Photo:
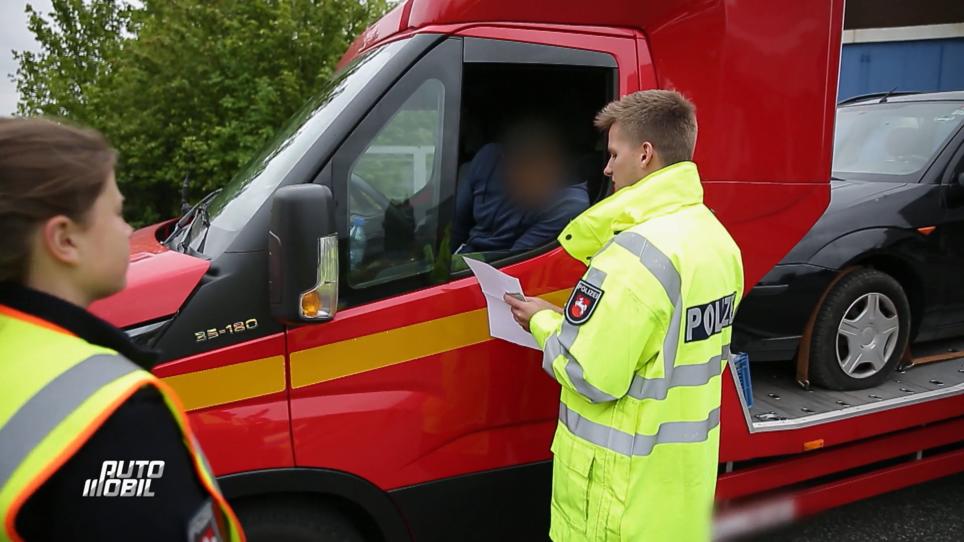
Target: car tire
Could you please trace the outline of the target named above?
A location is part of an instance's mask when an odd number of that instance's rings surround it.
[[[875,269],[864,268],[849,273],[841,278],[830,290],[818,310],[812,331],[810,355],[810,380],[821,387],[837,390],[853,390],[870,388],[882,384],[894,370],[907,347],[911,328],[911,314],[909,302],[903,288],[893,277]]]
[[[257,499],[241,501],[235,505],[235,510],[244,530],[248,542],[366,542],[366,539],[347,516],[342,513],[328,501],[307,497],[303,498],[296,496],[279,496],[268,499]]]

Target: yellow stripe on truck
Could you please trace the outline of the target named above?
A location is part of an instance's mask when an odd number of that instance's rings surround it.
[[[294,389],[437,354],[490,340],[485,308],[420,323],[291,353],[291,384]]]
[[[491,340],[488,329],[486,309],[479,309],[342,341],[291,353],[291,384],[294,389],[438,354]],[[277,356],[167,377],[162,379],[177,392],[187,411],[250,399],[284,391],[286,387],[284,355]],[[557,305],[563,304],[570,293],[569,289],[552,292],[541,297]]]
[[[491,340],[489,333],[486,308],[441,318],[291,353],[291,384],[294,389],[438,354]],[[560,290],[540,296],[560,306],[569,294],[571,290]]]
[[[177,392],[186,410],[194,410],[258,397],[284,391],[286,386],[284,355],[271,357],[167,377],[162,379]]]

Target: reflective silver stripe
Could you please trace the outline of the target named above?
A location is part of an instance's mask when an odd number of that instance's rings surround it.
[[[546,342],[543,354],[542,368],[551,378],[556,379],[556,376],[552,367],[552,362],[559,354],[559,347],[555,335],[550,335]]]
[[[701,373],[699,369],[683,369],[675,366],[679,338],[682,309],[681,288],[681,277],[669,257],[640,234],[626,230],[615,237],[615,243],[637,256],[642,264],[660,283],[673,307],[670,324],[663,342],[662,350],[664,361],[664,376],[661,382],[635,377],[629,393],[638,399],[650,397],[646,392],[651,392],[654,398],[664,398],[669,388],[675,385],[674,374],[675,370],[682,370],[685,374],[680,376],[679,385],[698,385],[682,383],[697,380],[707,374],[705,370]],[[713,375],[705,378],[704,383],[710,379]],[[714,370],[719,374],[719,366]]]
[[[722,364],[722,359],[728,359],[729,345],[724,345],[722,354],[711,357],[706,363],[674,366],[670,378],[646,378],[639,375],[634,376],[628,395],[636,399],[665,399],[670,389],[679,386],[699,386],[708,383],[712,378],[721,374]]]
[[[49,382],[15,412],[11,418],[0,428],[0,488],[4,487],[14,472],[30,452],[58,425],[84,402],[104,386],[140,368],[122,356],[101,354],[91,357],[75,365]]]
[[[559,419],[571,433],[580,438],[599,446],[627,456],[648,456],[658,444],[687,443],[695,443],[704,442],[708,437],[710,432],[719,425],[719,408],[713,409],[705,420],[667,422],[661,423],[655,435],[631,434],[591,421],[561,403]]]
[[[669,328],[663,342],[664,372],[664,378],[671,378],[674,371],[679,339],[681,317],[682,309],[679,293],[675,300]]]
[[[673,306],[673,310],[669,328],[663,342],[664,372],[665,378],[670,378],[675,362],[678,345],[681,316],[681,277],[670,259],[661,251],[640,234],[630,231],[620,233],[615,238],[616,244],[636,255],[642,264],[660,283]]]
[[[565,371],[576,391],[593,403],[609,402],[617,399],[597,388],[585,380],[582,366],[578,362],[561,343],[559,337],[553,336],[547,342],[544,357],[543,368],[555,379],[555,375],[550,361],[561,355],[566,358]]]
[[[614,238],[615,243],[638,257],[643,266],[656,278],[663,288],[671,302],[676,302],[681,294],[681,278],[671,260],[661,251],[640,234],[630,231],[626,231],[621,233]]]
[[[700,386],[721,373],[721,357],[729,359],[729,345],[725,345],[721,355],[714,356],[702,364],[675,365],[679,340],[682,312],[681,277],[669,257],[638,233],[627,231],[617,235],[604,245],[597,255],[614,243],[637,256],[640,262],[660,283],[673,307],[670,323],[662,347],[664,366],[663,378],[650,379],[635,374],[627,394],[637,399],[665,399],[670,388],[677,386]],[[578,392],[594,403],[612,401],[617,399],[586,382],[581,365],[570,353],[579,328],[564,322],[560,334],[547,339],[542,368],[555,379],[552,362],[561,355],[567,358],[566,372]],[[586,281],[600,288],[606,276],[605,272],[591,267],[587,274]]]
[[[634,232],[628,231],[622,233],[615,238],[617,244],[639,257],[640,261],[660,283],[674,306],[670,325],[663,344],[664,368],[664,378],[648,379],[636,374],[630,387],[629,395],[637,399],[664,399],[670,388],[677,386],[697,386],[705,384],[712,378],[721,373],[721,356],[728,358],[729,345],[725,345],[722,354],[711,358],[705,363],[690,365],[674,365],[678,346],[682,311],[681,294],[681,279],[671,260],[644,237]]]
[[[566,359],[565,371],[576,391],[593,403],[616,401],[616,398],[597,388],[585,380],[583,367],[571,353],[572,348],[578,335],[579,327],[575,326],[564,320],[559,334],[550,336],[547,340],[543,356],[543,368],[551,377],[556,378],[552,365],[553,361],[562,354]],[[607,275],[604,271],[590,267],[584,280],[594,286],[601,289]]]

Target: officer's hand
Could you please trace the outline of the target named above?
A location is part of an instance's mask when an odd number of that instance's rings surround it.
[[[562,309],[540,298],[530,298],[526,301],[521,301],[509,295],[505,295],[504,300],[510,307],[515,320],[524,330],[529,331],[529,323],[533,315],[543,310],[552,310],[562,314]]]

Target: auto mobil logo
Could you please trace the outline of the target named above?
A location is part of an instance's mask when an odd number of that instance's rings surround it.
[[[86,480],[83,492],[83,497],[155,497],[151,487],[152,481],[162,478],[166,462],[158,460],[104,460],[99,477]]]

